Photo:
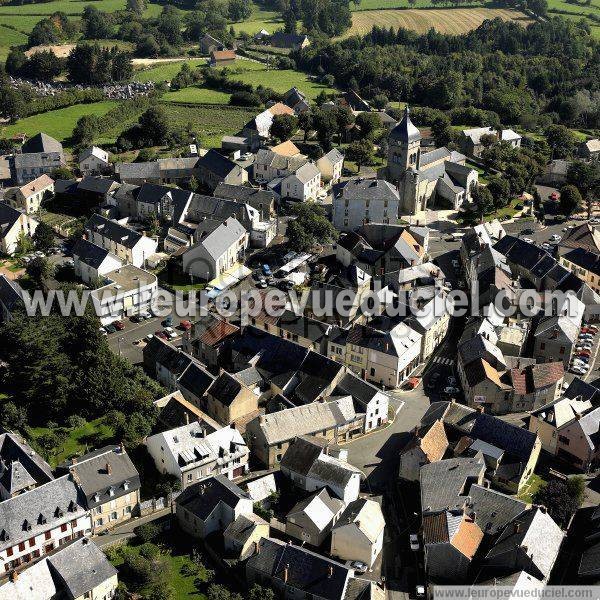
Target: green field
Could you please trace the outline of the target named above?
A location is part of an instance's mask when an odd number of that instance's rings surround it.
[[[283,93],[295,86],[308,96],[309,99],[313,99],[322,91],[329,93],[335,93],[335,90],[324,85],[311,80],[308,75],[294,70],[266,70],[264,67],[259,70],[244,72],[231,77],[256,86],[261,85],[271,88],[277,92]]]
[[[3,137],[11,137],[20,133],[25,133],[28,137],[36,134],[41,131],[63,142],[69,138],[77,121],[81,116],[89,114],[103,115],[116,105],[116,101],[103,101],[98,103],[76,105],[28,117],[8,126],[0,128],[0,135]]]
[[[275,11],[264,10],[254,3],[253,11],[250,17],[246,21],[239,23],[234,23],[233,27],[236,33],[244,32],[253,35],[263,29],[271,33],[283,27],[283,23],[279,13]]]
[[[189,125],[200,135],[202,147],[220,147],[222,136],[236,133],[257,113],[256,109],[238,107],[218,106],[203,106],[193,107],[181,106],[169,103],[162,104],[168,112],[172,126],[186,127]]]
[[[230,96],[230,94],[224,92],[198,87],[189,87],[176,91],[167,93],[162,97],[162,101],[169,102],[199,104],[228,104]]]
[[[69,0],[55,0],[51,2],[30,4],[25,4],[17,6],[10,5],[0,6],[0,15],[41,15],[39,16],[49,15],[55,12],[63,12],[69,15],[80,15],[87,6],[93,6],[99,10],[107,12],[113,12],[126,9],[126,0],[93,0],[89,1]],[[147,15],[159,14],[162,8],[159,4],[148,4]]]
[[[206,64],[206,58],[199,58],[186,61],[177,61],[161,63],[154,67],[142,69],[136,72],[134,78],[137,81],[153,81],[157,82],[162,81],[171,81],[180,70],[184,62],[192,68]]]

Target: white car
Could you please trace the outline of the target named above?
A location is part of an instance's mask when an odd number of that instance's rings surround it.
[[[547,250],[547,251],[552,250],[552,246],[550,244],[545,242],[541,245],[542,249]]]
[[[522,238],[523,241],[530,244],[534,244],[534,240],[530,238],[524,237],[526,238]]]
[[[170,339],[175,339],[178,335],[172,327],[166,327],[164,330],[164,332],[168,337]]]
[[[458,394],[460,391],[460,389],[456,387],[452,386],[448,386],[443,389],[444,393],[449,395]]]
[[[410,547],[412,551],[417,551],[420,549],[420,545],[419,540],[417,534],[410,534],[409,538],[410,540]]]
[[[421,598],[425,597],[425,587],[422,585],[417,585],[416,588],[416,594],[417,598]]]
[[[252,158],[253,156],[254,155],[250,152],[245,152],[247,153],[242,154],[240,158],[243,160],[248,160]]]
[[[356,560],[351,562],[350,565],[357,573],[362,574],[360,573],[365,573],[368,569],[368,565],[360,560]]]
[[[570,371],[575,374],[581,375],[585,375],[585,374],[587,371],[581,367],[576,365],[570,368]]]
[[[551,236],[549,240],[551,242],[560,242],[562,238],[560,235],[555,234]]]

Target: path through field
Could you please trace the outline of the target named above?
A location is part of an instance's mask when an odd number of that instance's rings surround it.
[[[453,8],[449,9],[400,9],[360,11],[352,13],[352,27],[343,37],[357,34],[363,35],[369,32],[374,25],[385,27],[404,28],[425,34],[432,27],[441,33],[458,34],[464,33],[477,28],[484,20],[499,17],[505,20],[515,20],[527,25],[530,21],[522,12],[506,9],[478,8]]]

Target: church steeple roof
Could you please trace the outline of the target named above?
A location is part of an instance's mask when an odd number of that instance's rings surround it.
[[[399,124],[390,132],[390,138],[405,143],[421,140],[421,135],[419,130],[412,122],[409,115],[409,110],[408,105],[405,108],[403,117]]]

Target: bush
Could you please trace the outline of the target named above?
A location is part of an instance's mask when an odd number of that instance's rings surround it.
[[[71,428],[78,428],[83,426],[86,424],[86,420],[82,417],[78,415],[72,415],[68,417],[67,421],[67,425]]]
[[[255,93],[241,91],[239,92],[235,92],[230,96],[229,104],[233,106],[260,106],[261,102],[260,97]]]
[[[139,554],[147,559],[152,560],[156,558],[160,555],[160,551],[159,547],[155,544],[150,542],[144,542],[139,548]]]
[[[150,522],[141,525],[135,528],[134,531],[135,535],[144,543],[150,542],[156,539],[160,533],[160,529],[154,522]]]

